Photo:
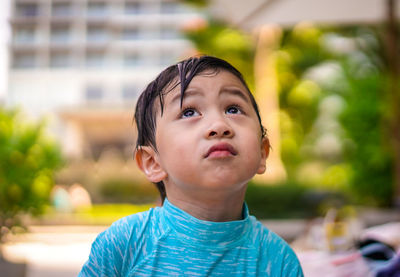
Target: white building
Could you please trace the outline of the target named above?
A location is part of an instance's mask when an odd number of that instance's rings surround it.
[[[167,0],[12,0],[10,24],[12,32],[10,47],[10,66],[6,101],[8,106],[20,106],[30,115],[34,117],[50,115],[51,128],[60,138],[65,152],[69,157],[98,156],[104,147],[112,145],[122,150],[133,143],[134,134],[132,122],[135,101],[142,88],[166,66],[192,53],[192,45],[181,35],[181,28],[188,22],[201,16],[198,12],[175,1]]]

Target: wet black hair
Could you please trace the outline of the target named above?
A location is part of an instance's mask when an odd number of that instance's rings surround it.
[[[136,151],[142,146],[150,146],[157,152],[155,137],[156,125],[156,119],[158,108],[162,117],[164,106],[164,96],[180,84],[180,92],[181,108],[186,89],[193,78],[198,74],[206,72],[217,73],[221,70],[227,71],[233,74],[242,82],[248,93],[253,107],[257,115],[263,139],[266,134],[266,130],[262,125],[258,107],[256,102],[247,85],[241,73],[234,67],[226,61],[216,57],[203,55],[205,56],[192,57],[170,66],[161,72],[144,90],[139,97],[136,105],[135,120],[137,127],[137,132]],[[163,203],[166,196],[166,191],[163,181],[156,183]],[[155,105],[158,100],[159,106]]]

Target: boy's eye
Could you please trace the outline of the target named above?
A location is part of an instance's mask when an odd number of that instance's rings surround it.
[[[193,108],[186,108],[186,109],[182,111],[181,116],[183,118],[187,118],[199,115],[199,113]]]
[[[239,107],[235,106],[230,106],[226,109],[226,113],[229,114],[238,114],[242,113],[241,109]]]

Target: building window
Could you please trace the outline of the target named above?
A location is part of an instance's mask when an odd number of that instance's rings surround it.
[[[96,85],[88,85],[85,92],[85,99],[88,101],[100,101],[102,100],[104,96],[104,92],[103,87]]]
[[[50,57],[50,67],[55,68],[65,68],[70,66],[71,64],[70,56],[69,53],[52,53]]]
[[[16,7],[16,14],[17,16],[30,17],[34,17],[39,15],[39,8],[37,4],[35,3],[18,3]]]
[[[90,42],[98,43],[105,42],[108,40],[108,33],[105,27],[101,26],[89,26],[87,29],[87,41]]]
[[[86,55],[86,66],[89,67],[100,67],[104,65],[104,60],[105,60],[104,56],[104,52],[88,52]]]
[[[57,2],[52,4],[52,16],[57,17],[71,16],[72,14],[72,8],[71,3],[67,2]]]
[[[128,15],[133,15],[137,14],[142,13],[143,5],[142,3],[134,2],[128,2],[124,4],[126,5],[125,6],[124,13]]]
[[[163,1],[162,3],[161,1],[161,12],[164,13],[169,14],[180,13],[186,11],[185,7],[182,4],[174,2],[167,2]]]
[[[13,68],[34,68],[36,64],[36,58],[35,53],[14,53],[13,60]]]
[[[51,42],[59,44],[68,42],[70,38],[70,31],[69,26],[53,26],[51,29]]]
[[[177,29],[172,27],[167,27],[165,26],[161,28],[160,33],[161,39],[177,39],[182,38],[181,34],[180,33]]]
[[[177,61],[178,57],[172,53],[163,53],[165,54],[161,54],[159,58],[159,65],[165,67],[163,66],[167,66]]]
[[[194,12],[194,10],[190,8],[190,6],[182,4],[178,2],[174,1],[162,1],[161,4],[161,13],[168,14],[185,13],[189,13]]]
[[[34,26],[26,26],[24,27],[18,27],[14,29],[14,34],[13,38],[14,42],[19,43],[33,43],[35,40],[35,30]]]
[[[129,53],[124,55],[124,65],[127,67],[133,67],[143,65],[143,59],[136,53]]]
[[[138,87],[132,84],[127,84],[122,87],[122,98],[123,100],[132,101],[137,99],[139,92]]]
[[[159,38],[160,35],[159,30],[152,29],[148,29],[144,31],[140,36],[140,38],[145,39],[159,39]]]
[[[89,2],[87,8],[87,15],[90,17],[99,17],[106,16],[108,12],[107,6],[105,2]]]
[[[140,36],[139,32],[137,28],[135,28],[129,27],[131,28],[126,28],[122,30],[121,35],[121,39],[124,40],[134,40],[139,38]]]

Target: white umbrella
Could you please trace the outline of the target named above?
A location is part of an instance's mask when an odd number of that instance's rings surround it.
[[[390,1],[384,0],[249,0],[243,1],[221,0],[210,0],[210,10],[213,15],[241,28],[249,30],[262,25],[269,24],[277,24],[281,26],[291,26],[302,21],[311,21],[316,23],[331,24],[347,24],[370,23],[382,22],[386,20],[387,16],[387,7]],[[400,16],[400,5],[396,9],[396,14]]]

